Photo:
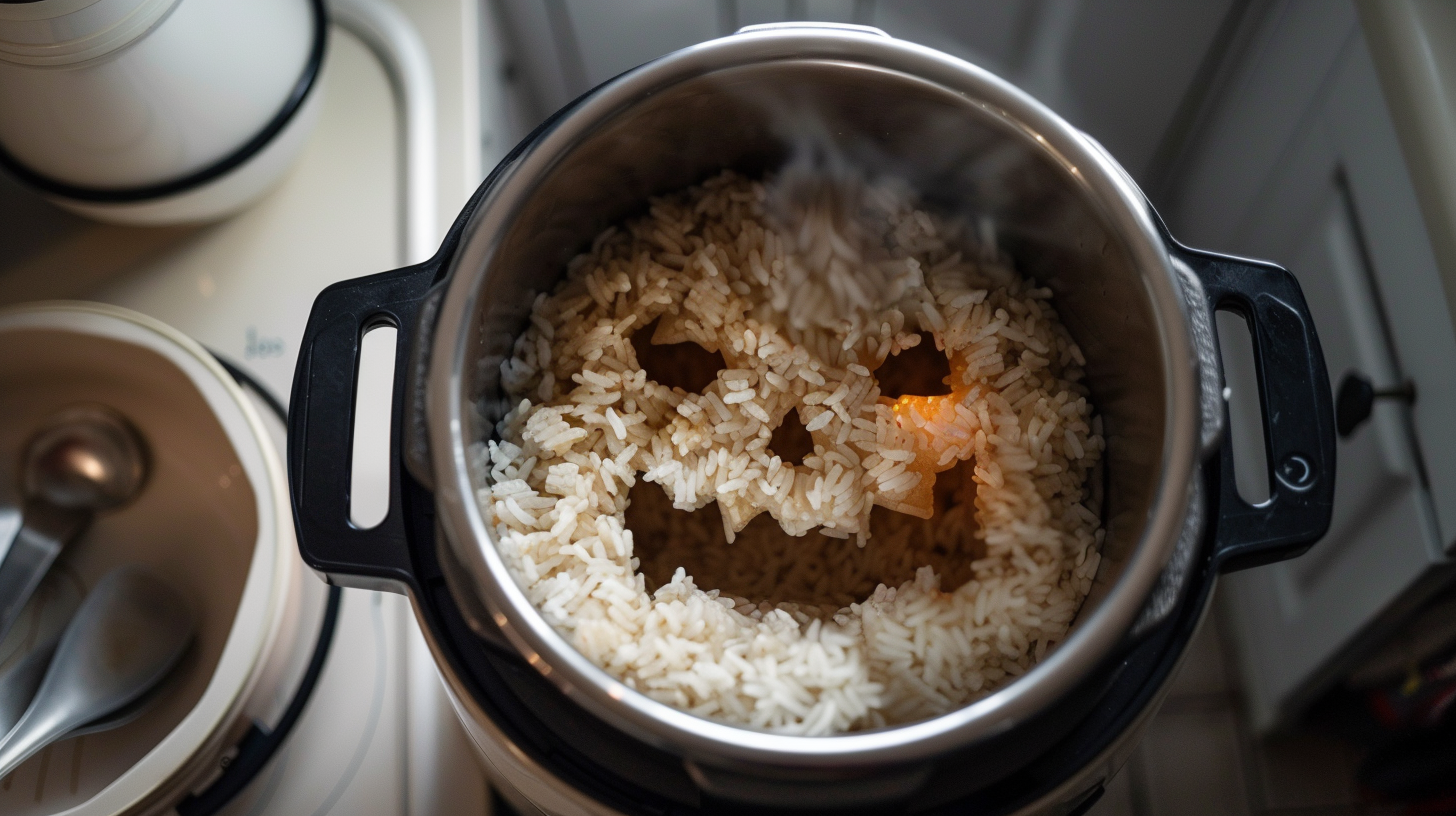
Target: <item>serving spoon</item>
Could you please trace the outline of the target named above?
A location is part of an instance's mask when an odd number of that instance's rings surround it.
[[[53,654],[59,637],[55,637],[33,649],[3,673],[0,673],[0,737],[7,734],[24,713],[33,698]]]
[[[154,688],[178,662],[193,637],[194,623],[185,601],[168,585],[141,567],[127,566],[108,572],[87,597],[63,633],[39,687],[24,714],[0,743],[0,778],[5,776],[43,747],[86,726],[107,722]]]
[[[58,640],[58,636],[33,650],[0,676],[0,738],[7,734],[23,715],[41,682]],[[133,702],[67,732],[64,736],[68,739],[115,729],[136,721],[155,701],[162,686],[160,683]]]
[[[116,508],[132,500],[139,492],[146,476],[145,446],[138,434],[126,420],[110,409],[94,404],[65,409],[50,419],[27,443],[22,468],[22,486],[25,499],[20,525],[7,546],[0,546],[0,637],[2,642],[62,548],[89,524],[96,512]]]

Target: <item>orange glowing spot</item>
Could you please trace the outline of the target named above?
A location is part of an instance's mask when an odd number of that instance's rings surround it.
[[[968,367],[963,355],[951,350],[947,355],[950,367],[950,375],[945,381],[950,390],[948,394],[926,396],[904,394],[890,402],[892,412],[902,427],[933,437],[932,432],[915,426],[910,416],[911,409],[927,420],[931,420],[947,408],[953,412],[955,403],[963,402],[971,389],[965,383],[965,374]],[[886,502],[881,504],[889,509],[928,519],[933,516],[935,505],[935,490],[936,475],[964,462],[958,455],[942,465],[939,460],[944,449],[939,445],[917,444],[916,458],[907,463],[906,471],[920,474],[921,479],[900,502]],[[893,357],[881,364],[893,364]]]

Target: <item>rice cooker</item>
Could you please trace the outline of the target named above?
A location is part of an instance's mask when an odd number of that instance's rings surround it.
[[[1221,573],[1297,556],[1323,535],[1331,515],[1335,461],[1331,395],[1316,331],[1296,280],[1280,266],[1189,249],[1174,241],[1131,179],[1096,142],[1011,85],[966,61],[861,26],[793,24],[752,28],[671,54],[609,80],[538,126],[491,174],[461,213],[436,256],[425,263],[331,286],[313,306],[295,376],[289,439],[289,472],[300,547],[306,561],[336,584],[406,592],[460,717],[505,795],[551,814],[768,812],[1081,813],[1091,807],[1158,706]],[[1058,312],[1087,357],[1086,380],[1106,428],[1104,544],[1095,583],[1064,641],[1024,676],[960,710],[906,725],[815,738],[763,732],[692,716],[629,689],[581,656],[538,614],[505,569],[475,498],[479,485],[465,462],[469,445],[490,437],[505,408],[499,373],[538,293],[548,291],[601,230],[643,210],[648,197],[681,189],[731,167],[751,176],[781,166],[809,130],[854,164],[902,177],[936,208],[976,215],[1025,274],[1053,290]],[[361,336],[382,323],[399,327],[388,515],[378,526],[360,530],[349,522],[349,457]],[[1258,367],[1272,497],[1254,506],[1235,491],[1213,311],[1241,312],[1251,327]]]
[[[272,438],[284,415],[246,374],[215,358],[193,340],[149,317],[107,304],[52,300],[0,309],[0,471],[0,508],[20,506],[19,462],[33,432],[59,413],[77,405],[100,404],[126,417],[144,441],[149,471],[137,497],[123,508],[99,515],[82,534],[68,542],[0,645],[0,670],[9,669],[49,638],[59,635],[96,582],[120,566],[144,566],[182,595],[198,623],[189,652],[148,699],[109,729],[62,739],[10,771],[0,786],[0,812],[10,816],[152,816],[207,816],[224,811],[282,748],[317,686],[337,620],[341,592],[311,578],[298,559],[289,518],[285,469]],[[265,418],[244,386],[275,409],[276,418]]]

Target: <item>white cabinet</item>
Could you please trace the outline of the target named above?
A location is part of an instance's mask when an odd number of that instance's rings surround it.
[[[1346,4],[1324,1],[1277,3],[1267,15],[1197,146],[1167,213],[1175,234],[1202,247],[1273,260],[1288,267],[1302,284],[1319,332],[1333,388],[1348,374],[1359,373],[1380,389],[1414,381],[1417,401],[1378,400],[1370,419],[1337,444],[1336,507],[1329,534],[1299,559],[1230,576],[1222,596],[1230,617],[1255,726],[1267,730],[1286,722],[1451,576],[1447,548],[1456,537],[1456,451],[1449,416],[1456,394],[1456,337],[1421,215],[1354,10]],[[1262,465],[1262,440],[1239,420],[1252,410],[1250,357],[1226,359],[1237,469],[1244,476]]]

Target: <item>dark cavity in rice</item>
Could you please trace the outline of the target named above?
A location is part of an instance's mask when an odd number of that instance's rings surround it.
[[[630,341],[639,365],[650,379],[669,388],[679,389],[688,394],[699,394],[715,381],[719,372],[728,367],[719,351],[709,351],[693,341],[666,344],[650,342],[661,321],[656,320],[633,334]]]
[[[797,410],[790,410],[784,417],[777,428],[775,428],[769,442],[769,450],[780,457],[785,463],[797,466],[802,464],[805,458],[814,453],[814,441],[798,414]]]
[[[766,611],[781,604],[792,604],[809,617],[831,619],[838,611],[871,595],[879,585],[894,587],[913,580],[919,568],[930,566],[947,587],[959,587],[972,578],[972,563],[985,556],[985,544],[975,536],[973,464],[963,463],[938,475],[934,488],[935,516],[928,521],[878,507],[871,512],[871,540],[863,547],[847,546],[845,541],[815,532],[791,537],[768,512],[755,517],[739,532],[731,545],[726,541],[719,511],[714,503],[695,511],[677,510],[661,487],[641,480],[629,491],[625,525],[634,535],[634,547],[649,593],[670,582],[676,569],[683,568],[702,591],[716,590],[746,612],[755,609]]]
[[[893,399],[908,395],[929,397],[948,395],[952,390],[948,382],[952,373],[945,352],[937,348],[934,336],[928,332],[919,332],[920,341],[918,345],[904,349],[889,357],[874,373],[879,385],[881,396]]]

